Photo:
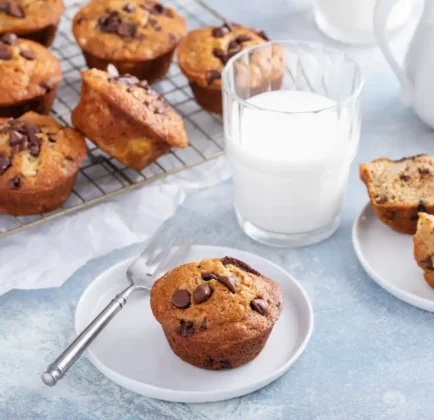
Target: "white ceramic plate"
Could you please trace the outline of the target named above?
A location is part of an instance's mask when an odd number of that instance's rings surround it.
[[[187,261],[197,261],[207,258],[216,258],[228,255],[242,260],[281,284],[285,296],[284,309],[280,319],[275,326],[265,348],[255,360],[236,369],[223,371],[209,371],[197,368],[182,361],[171,350],[159,325],[153,317],[149,302],[149,294],[145,291],[134,294],[126,306],[93,343],[87,353],[90,360],[104,375],[118,384],[134,392],[153,398],[177,402],[206,402],[223,400],[243,395],[254,391],[272,382],[288,370],[304,350],[311,336],[313,325],[313,313],[309,299],[299,284],[288,273],[269,261],[250,253],[228,248],[208,246],[193,246]],[[119,263],[102,273],[83,293],[76,308],[75,327],[77,333],[81,332],[100,310],[120,291],[127,285],[125,271],[133,259],[128,259]]]
[[[429,311],[434,312],[434,290],[425,282],[422,271],[417,265],[413,257],[413,241],[411,235],[401,234],[393,230],[379,220],[368,202],[356,220],[353,227],[353,244],[358,258],[361,264],[374,281],[391,294],[401,300],[416,307]]]

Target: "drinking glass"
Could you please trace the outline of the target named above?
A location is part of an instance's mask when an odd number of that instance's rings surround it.
[[[235,211],[240,226],[247,235],[258,241],[274,246],[302,246],[321,241],[334,233],[338,226],[351,163],[356,153],[360,135],[362,78],[360,67],[342,51],[314,43],[283,41],[267,43],[251,47],[239,53],[228,62],[222,75],[224,132],[227,155],[231,163],[233,174]]]

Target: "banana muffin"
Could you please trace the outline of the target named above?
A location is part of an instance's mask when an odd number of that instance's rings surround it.
[[[155,283],[151,291],[151,308],[156,319],[161,325],[168,342],[174,353],[186,362],[198,367],[213,370],[236,368],[254,359],[262,350],[283,309],[283,294],[278,284],[258,272],[242,261],[229,257],[219,259],[207,259],[200,262],[183,265],[169,272]]]
[[[393,229],[401,233],[414,234],[417,228],[418,213],[422,212],[429,213],[434,213],[434,158],[426,155],[419,155],[396,160],[390,160],[384,157],[369,163],[360,165],[360,178],[365,184],[367,188],[372,207],[379,219]]]
[[[4,34],[0,38],[0,117],[16,117],[28,111],[36,111],[42,114],[49,113],[56,94],[56,90],[62,79],[62,73],[59,61],[47,48],[30,40],[17,38],[15,34]]]
[[[73,21],[73,33],[79,45],[82,49],[89,68],[96,68],[104,71],[109,63],[114,64],[120,73],[128,73],[151,83],[165,77],[172,60],[175,49],[186,32],[186,21],[172,9],[168,8],[157,2],[150,0],[93,0],[78,12]]]
[[[55,36],[60,18],[64,10],[64,5],[62,0],[0,0],[0,35],[8,33],[14,33],[20,37],[32,40],[46,46],[50,46]]]
[[[68,198],[71,192],[80,166],[86,155],[86,146],[84,137],[74,129],[62,127],[49,116],[40,115],[30,111],[17,119],[0,119],[0,213],[6,213],[14,215],[30,215],[44,213],[55,209],[62,205]]]
[[[75,127],[81,131],[104,151],[132,169],[141,170],[167,151],[173,146],[182,148],[187,147],[187,139],[182,119],[160,95],[149,87],[147,81],[141,81],[133,75],[119,75],[114,66],[109,65],[110,72],[92,69],[82,73],[83,82],[80,100],[77,106],[72,113],[72,121]]]
[[[231,57],[250,46],[266,43],[269,39],[264,32],[232,23],[225,23],[219,27],[207,27],[191,31],[181,42],[177,53],[179,66],[189,81],[190,86],[198,104],[207,110],[222,115],[222,83],[221,79],[223,69]],[[250,95],[260,93],[270,89],[274,90],[280,88],[283,76],[282,51],[274,45],[267,54],[254,53],[251,58],[251,76],[245,88],[249,90]],[[270,51],[273,55],[270,65]]]
[[[418,265],[424,272],[424,277],[427,283],[434,289],[434,216],[423,213],[419,213],[419,218],[417,226],[417,231],[413,238],[414,244],[414,257]]]

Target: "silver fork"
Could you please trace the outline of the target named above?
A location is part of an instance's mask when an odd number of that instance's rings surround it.
[[[86,349],[115,316],[125,305],[130,295],[137,290],[144,289],[151,290],[153,284],[156,278],[167,270],[171,266],[179,265],[187,256],[192,246],[192,240],[187,238],[170,258],[172,247],[177,239],[177,235],[169,236],[173,233],[169,223],[165,223],[156,232],[143,252],[131,265],[127,271],[127,275],[130,285],[122,292],[117,295],[100,313],[58,358],[53,362],[41,376],[43,382],[49,386],[54,386],[65,374]],[[167,245],[162,249],[162,245],[167,238],[169,238]]]

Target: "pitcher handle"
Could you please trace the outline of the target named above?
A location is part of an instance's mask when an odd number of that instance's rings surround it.
[[[411,106],[413,101],[413,87],[404,70],[398,63],[394,57],[389,47],[387,36],[387,22],[390,14],[393,8],[400,0],[377,0],[374,16],[374,34],[379,46],[392,69],[400,81],[402,91],[401,94],[402,102],[407,106]]]

